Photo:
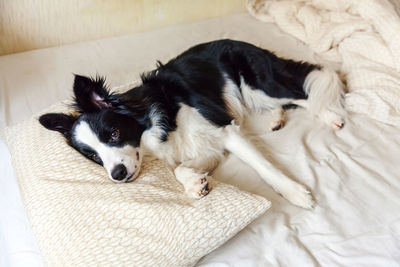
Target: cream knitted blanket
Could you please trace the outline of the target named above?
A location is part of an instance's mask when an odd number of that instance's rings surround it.
[[[303,41],[316,53],[321,61],[335,63],[344,76],[349,92],[346,96],[346,105],[348,110],[365,114],[374,119],[393,125],[400,126],[400,22],[399,11],[400,3],[395,0],[313,0],[309,1],[303,0],[282,1],[262,0],[247,0],[247,8],[251,14],[262,21],[275,23],[284,31]]]

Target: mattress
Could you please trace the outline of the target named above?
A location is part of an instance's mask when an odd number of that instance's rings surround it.
[[[197,266],[398,266],[400,259],[400,183],[399,175],[400,141],[399,129],[375,121],[359,114],[349,114],[345,128],[339,131],[334,131],[311,117],[304,109],[289,111],[289,123],[280,131],[268,132],[269,113],[256,114],[246,122],[246,129],[250,138],[269,159],[292,178],[310,187],[317,204],[314,210],[305,210],[295,207],[278,195],[249,167],[230,154],[213,174],[216,179],[235,185],[242,189],[265,197],[272,201],[272,208],[226,243],[202,259]],[[138,79],[139,73],[153,68],[156,60],[166,61],[185,49],[197,43],[224,38],[243,40],[268,49],[288,58],[315,62],[313,53],[298,41],[283,33],[274,25],[260,22],[246,14],[238,14],[196,23],[154,31],[0,57],[1,126],[10,125],[20,122],[53,103],[70,97],[73,73],[106,75],[111,87],[129,84]],[[5,174],[0,180],[0,228],[0,266],[7,266],[42,266],[41,257],[24,211],[6,148],[1,144],[0,165]]]

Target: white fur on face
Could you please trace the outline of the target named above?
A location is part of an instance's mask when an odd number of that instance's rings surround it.
[[[82,143],[88,146],[98,153],[98,155],[101,159],[110,179],[115,182],[126,182],[128,177],[132,176],[129,180],[136,178],[139,173],[141,164],[142,156],[140,152],[140,148],[136,148],[130,145],[126,145],[121,147],[113,147],[108,145],[101,142],[96,135],[89,126],[87,122],[83,121],[76,126],[74,133],[74,136],[77,141]],[[111,173],[114,168],[119,164],[123,164],[127,170],[127,175],[125,179],[118,181],[113,179]]]

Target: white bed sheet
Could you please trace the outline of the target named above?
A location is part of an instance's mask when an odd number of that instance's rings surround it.
[[[13,172],[10,155],[4,143],[0,140],[0,220],[0,266],[11,266],[20,267],[29,266],[36,267],[43,266],[42,259],[30,226],[22,203],[16,179]]]
[[[217,179],[236,185],[240,188],[264,196],[272,201],[272,208],[224,245],[201,260],[198,266],[397,266],[400,261],[400,134],[398,129],[379,123],[360,115],[352,114],[344,130],[335,132],[316,121],[303,110],[291,111],[289,123],[281,131],[266,134],[268,115],[257,115],[249,124],[252,135],[261,135],[265,153],[289,175],[308,186],[316,197],[317,207],[312,211],[303,210],[289,204],[262,181],[254,171],[231,155],[214,174]],[[252,42],[290,58],[312,60],[314,56],[304,45],[279,31],[275,26],[262,23],[244,13],[190,25],[145,33],[23,53],[0,58],[0,125],[10,125],[22,120],[53,103],[64,99],[70,95],[72,80],[71,72],[86,74],[100,73],[108,76],[111,86],[134,81],[140,71],[149,70],[157,59],[167,59],[195,43],[220,38],[230,38]],[[9,162],[9,155],[1,144],[0,212],[1,216],[0,235],[0,266],[41,266],[41,258],[29,227]],[[164,40],[163,49],[159,47],[160,40]]]

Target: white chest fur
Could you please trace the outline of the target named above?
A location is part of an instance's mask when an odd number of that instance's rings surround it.
[[[160,139],[162,131],[158,123],[159,119],[156,111],[152,117],[154,126],[143,133],[142,140],[142,147],[157,157],[165,161],[173,167],[183,162],[190,160],[202,158],[206,159],[210,159],[222,156],[224,148],[221,139],[223,135],[223,128],[216,127],[202,117],[196,109],[186,105],[182,104],[176,118],[177,129],[168,134],[168,140],[163,143]]]

